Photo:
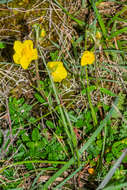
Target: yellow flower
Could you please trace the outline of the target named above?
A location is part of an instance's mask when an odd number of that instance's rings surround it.
[[[95,56],[93,52],[88,51],[84,51],[84,52],[81,58],[81,66],[84,66],[88,64],[92,64],[95,60]]]
[[[60,82],[67,77],[67,72],[65,68],[64,67],[62,62],[48,62],[48,64],[47,65],[51,72],[51,74],[53,78],[54,82]]]
[[[43,29],[41,29],[40,35],[43,39],[46,35],[46,31]]]
[[[13,59],[16,64],[20,64],[21,65],[23,69],[27,69],[32,60],[36,60],[38,57],[37,49],[35,49],[37,48],[33,49],[33,42],[30,40],[25,40],[23,43],[19,41],[15,41],[14,44],[13,49],[14,47],[15,53],[13,56]]]

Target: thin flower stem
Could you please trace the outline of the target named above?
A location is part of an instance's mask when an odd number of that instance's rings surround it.
[[[56,100],[56,101],[58,105],[58,107],[61,117],[64,128],[69,140],[69,143],[68,143],[70,146],[70,148],[72,152],[73,155],[74,153],[73,152],[73,148],[72,144],[71,135],[68,129],[68,128],[65,117],[62,107],[60,100],[58,96],[58,93],[55,85],[52,78],[50,73],[47,67],[45,59],[39,46],[39,50],[44,64],[47,70],[48,74],[49,75],[52,86]]]
[[[87,66],[86,64],[85,69],[87,84],[87,93],[89,105],[90,107],[93,120],[93,123],[95,127],[97,125],[97,121],[96,114],[93,107],[90,94],[89,82],[88,73]],[[85,36],[85,52],[87,49],[87,29],[86,27]]]
[[[87,64],[85,67],[86,78],[87,82],[87,93],[89,104],[91,111],[94,125],[95,127],[97,124],[97,120],[95,111],[92,104],[90,93],[89,82],[88,75]]]
[[[40,78],[39,71],[38,60],[35,60],[35,66],[37,81],[37,89],[45,100],[47,101],[47,98],[44,91],[41,87],[40,82]],[[39,35],[39,31],[40,27],[37,25],[36,27],[35,25],[35,29],[36,41],[36,49],[38,47]]]

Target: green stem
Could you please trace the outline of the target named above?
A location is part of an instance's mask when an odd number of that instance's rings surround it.
[[[91,111],[94,125],[95,127],[97,124],[97,120],[95,111],[93,107],[90,94],[89,81],[88,77],[87,64],[85,67],[86,78],[87,82],[87,93],[89,104]]]
[[[97,125],[97,121],[96,114],[93,107],[90,94],[89,80],[88,77],[87,65],[86,64],[85,69],[87,84],[87,92],[88,100],[92,115],[94,127],[95,126]],[[86,27],[85,36],[85,52],[87,49],[87,29]]]
[[[6,166],[1,169],[0,168],[0,173],[1,173],[8,168],[19,165],[27,164],[32,163],[39,163],[52,164],[65,164],[68,162],[64,161],[54,161],[40,160],[28,160],[30,161],[26,160],[28,161],[20,161]]]
[[[50,73],[47,67],[45,59],[40,49],[39,47],[39,49],[40,53],[43,60],[43,62],[47,70],[48,74],[49,75],[52,86],[55,96],[58,106],[58,107],[61,117],[64,128],[69,140],[69,144],[73,155],[73,148],[71,139],[71,135],[68,129],[68,128],[65,117],[62,107],[61,103],[59,99],[55,84],[54,83]]]
[[[47,101],[47,98],[44,91],[41,87],[40,82],[40,78],[39,71],[38,60],[35,60],[35,68],[36,72],[37,84],[37,88],[40,93],[45,100]],[[40,30],[40,26],[38,25],[37,25],[33,28],[35,29],[36,39],[36,49],[38,47],[39,35]]]

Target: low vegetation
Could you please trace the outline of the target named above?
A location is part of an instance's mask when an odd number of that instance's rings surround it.
[[[0,3],[0,109],[0,190],[54,190],[59,189],[70,190],[74,189],[79,190],[91,190],[95,189],[114,190],[121,190],[127,188],[127,93],[127,2],[124,0],[119,1],[87,0],[67,0],[63,1],[59,0],[40,0],[36,1],[25,0],[21,1],[17,0],[2,0]]]

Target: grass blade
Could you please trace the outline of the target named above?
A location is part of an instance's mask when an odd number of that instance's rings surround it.
[[[78,24],[81,26],[84,26],[85,24],[86,23],[74,17],[63,7],[62,6],[57,0],[54,0],[55,3],[61,8],[63,12],[67,15]]]
[[[94,0],[90,1],[92,2],[92,6],[96,16],[100,25],[104,38],[108,37],[107,36],[107,32],[102,18],[95,4]]]
[[[58,185],[57,184],[56,188],[53,189],[56,190],[60,188],[69,180],[78,172],[82,169],[82,166],[81,166],[77,169],[70,175],[63,181]]]
[[[127,9],[127,6],[125,6],[125,8],[124,6],[122,10],[121,10],[116,14],[114,15],[116,16],[112,16],[114,17],[110,19],[107,25],[108,29],[112,22],[113,22],[119,18],[117,17],[124,13]]]
[[[65,115],[67,119],[68,124],[70,131],[71,136],[71,140],[72,142],[75,155],[78,162],[78,167],[80,164],[80,158],[77,146],[77,142],[76,133],[75,135],[74,130],[69,117],[66,109],[67,108],[63,108],[65,113]]]
[[[124,158],[127,154],[127,148],[122,154],[115,164],[114,165],[110,170],[102,182],[97,189],[98,190],[99,190],[103,189],[108,182],[109,182],[116,170],[119,166]]]
[[[102,121],[100,125],[93,134],[90,138],[79,151],[80,156],[90,145],[95,139],[102,130],[103,128],[107,123],[112,116],[113,113],[115,109],[113,105],[112,107],[107,115],[103,121]],[[58,177],[72,165],[75,163],[75,160],[73,156],[63,167],[59,170],[47,181],[43,187],[43,190],[47,190],[48,188],[56,179]],[[118,99],[117,97],[114,103],[115,107],[117,105],[119,97]]]
[[[122,188],[127,187],[127,183],[123,183],[119,185],[114,185],[113,187],[113,185],[103,189],[104,190],[117,190]]]
[[[127,27],[125,27],[121,29],[116,31],[116,32],[111,33],[111,35],[107,38],[110,39],[111,39],[125,32],[127,32]]]

